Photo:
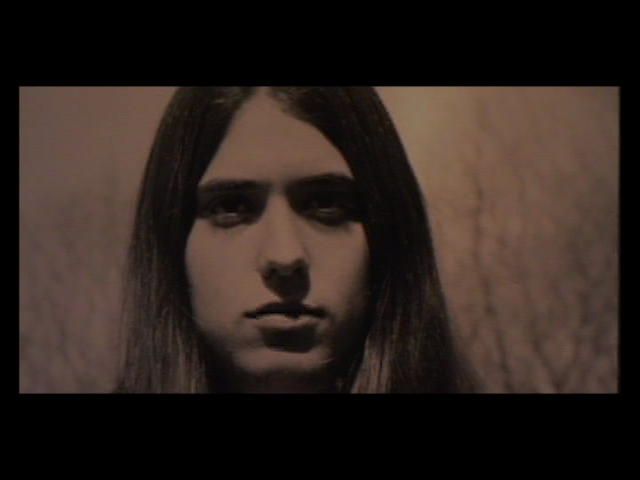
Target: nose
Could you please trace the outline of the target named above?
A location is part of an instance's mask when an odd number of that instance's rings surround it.
[[[259,272],[266,286],[285,302],[301,302],[308,293],[310,288],[308,255],[295,222],[296,218],[294,213],[284,198],[276,195],[271,201],[263,215],[264,226],[258,262]]]

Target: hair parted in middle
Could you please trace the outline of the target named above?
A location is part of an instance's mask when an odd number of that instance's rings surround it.
[[[366,313],[367,332],[350,364],[336,384],[336,391],[372,393],[434,392],[449,393],[475,391],[473,376],[456,347],[438,272],[424,199],[392,120],[373,87],[271,87],[266,91],[287,113],[315,127],[340,151],[352,172],[363,205],[362,220],[369,248],[369,301]],[[216,372],[206,353],[206,347],[193,319],[184,255],[186,242],[196,215],[196,194],[198,182],[214,157],[240,107],[258,91],[258,87],[182,87],[175,93],[161,121],[145,172],[139,199],[130,251],[125,316],[129,323],[129,336],[118,391],[147,392],[216,392]]]

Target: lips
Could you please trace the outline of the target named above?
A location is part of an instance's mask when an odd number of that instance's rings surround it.
[[[321,318],[327,317],[327,312],[322,308],[309,306],[298,302],[273,302],[264,305],[255,310],[251,311],[245,312],[245,316],[252,318],[258,318],[269,315],[283,315],[287,317],[297,319],[301,316],[311,316]]]

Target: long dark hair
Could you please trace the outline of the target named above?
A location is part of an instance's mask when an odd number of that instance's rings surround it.
[[[441,286],[423,197],[392,121],[374,89],[370,87],[270,87],[269,92],[290,114],[316,127],[340,150],[351,169],[364,206],[363,223],[370,251],[370,301],[367,314],[368,333],[351,368],[337,383],[337,392],[474,392],[473,375],[456,348]],[[256,87],[189,87],[178,89],[167,108],[159,127],[145,171],[139,198],[130,250],[124,312],[128,334],[124,362],[117,392],[205,392],[213,390],[208,378],[206,348],[193,318],[184,258],[186,242],[195,217],[195,195],[197,184],[221,143],[236,112],[244,102],[255,94]]]

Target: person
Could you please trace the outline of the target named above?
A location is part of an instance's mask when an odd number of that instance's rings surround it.
[[[373,87],[182,87],[176,91],[161,121],[143,177],[129,253],[124,316],[127,330],[125,353],[116,392],[295,393],[452,393],[476,391],[476,379],[455,342],[438,273],[424,199],[390,117]]]

